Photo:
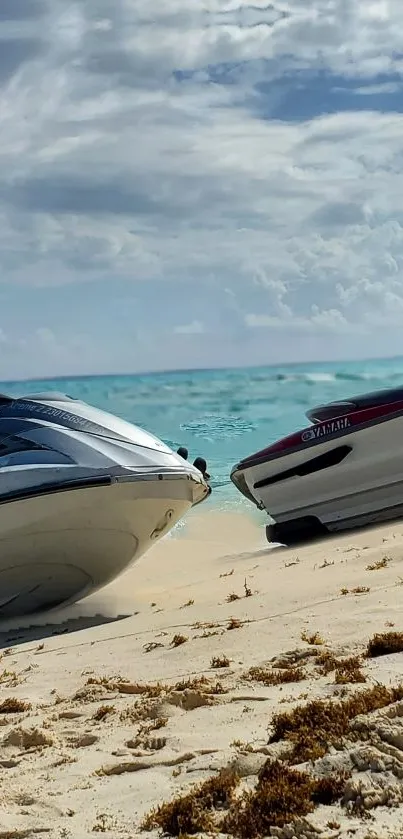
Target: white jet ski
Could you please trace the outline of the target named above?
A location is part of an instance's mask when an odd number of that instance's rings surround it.
[[[268,513],[273,522],[266,528],[268,541],[290,545],[329,533],[347,530],[400,518],[403,514],[403,387],[371,393],[319,406],[306,412],[311,425],[274,443],[266,448],[245,458],[232,469],[231,479],[240,492],[258,507]]]
[[[0,618],[18,616],[55,607],[81,598],[106,585],[146,552],[155,542],[170,531],[192,506],[208,497],[209,488],[200,471],[151,434],[125,421],[65,395],[57,393],[41,393],[19,398],[0,395]]]

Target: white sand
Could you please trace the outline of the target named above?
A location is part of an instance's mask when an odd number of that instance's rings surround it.
[[[14,629],[0,665],[1,700],[13,696],[32,702],[32,710],[0,718],[2,794],[0,801],[0,837],[44,836],[86,838],[99,830],[107,837],[154,836],[139,832],[140,819],[152,806],[170,798],[237,758],[243,774],[255,774],[266,757],[270,721],[274,711],[293,708],[291,701],[333,696],[341,688],[334,684],[334,673],[319,677],[312,658],[306,661],[307,680],[273,688],[241,678],[250,667],[264,664],[277,655],[311,649],[300,635],[318,633],[337,656],[362,652],[373,633],[403,629],[403,523],[292,550],[268,549],[263,530],[243,514],[222,514],[211,511],[192,515],[179,538],[167,538],[153,548],[133,569],[100,594],[51,618],[60,626],[43,627],[44,619],[30,620],[29,641],[24,641],[24,629]],[[355,761],[354,790],[359,783],[377,792],[367,820],[350,815],[338,804],[319,808],[292,832],[280,831],[279,836],[330,837],[403,837],[403,805],[391,807],[378,802],[403,801],[403,706],[401,702],[392,716],[390,709],[370,715],[369,735],[372,742],[347,743],[337,759],[346,765],[352,753]],[[146,699],[119,691],[118,683],[174,683],[203,675],[215,682],[219,679],[228,692],[211,700],[203,691],[169,694],[163,707],[148,707],[148,715],[170,716],[166,726],[136,740],[140,724],[123,713]],[[403,653],[366,661],[367,685],[348,685],[349,693],[379,682],[396,686],[403,677]],[[210,669],[213,656],[228,656],[231,666],[220,670]],[[85,685],[90,677],[107,677],[113,688]],[[114,710],[98,723],[92,717],[103,704]],[[341,595],[341,588],[370,587],[367,593]],[[386,567],[371,572],[367,567],[386,555]],[[179,633],[189,639],[175,649],[170,641]],[[244,622],[238,629],[227,630],[231,616]],[[242,747],[233,743],[240,740],[255,749],[242,757]],[[130,616],[110,623],[101,619],[120,614]],[[233,592],[241,598],[230,603],[225,599]],[[245,597],[244,581],[253,594]],[[102,768],[116,774],[96,774]],[[159,644],[147,653],[148,644]]]

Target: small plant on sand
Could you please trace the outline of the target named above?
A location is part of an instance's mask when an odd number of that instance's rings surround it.
[[[140,724],[136,737],[125,744],[130,748],[150,748],[150,742],[157,745],[156,751],[157,750],[166,744],[166,738],[157,738],[151,741],[148,739],[150,734],[167,726],[168,718],[158,718],[150,722],[144,722]],[[155,748],[154,744],[151,748]]]
[[[162,648],[164,646],[162,643],[158,642],[149,642],[143,646],[144,652],[147,653],[151,652],[156,649],[158,648]]]
[[[101,813],[96,815],[96,820],[92,828],[92,832],[97,833],[110,833],[110,831],[118,829],[118,823],[115,817],[107,813]],[[70,835],[69,833],[65,835]]]
[[[193,605],[194,605],[194,599],[191,599],[189,600],[181,606],[178,608],[183,609],[189,607]]]
[[[119,713],[119,720],[124,723],[136,724],[141,721],[149,719],[150,711],[151,713],[150,700],[145,702],[139,702],[136,704],[126,708]]]
[[[220,578],[225,578],[233,575],[234,573],[234,569],[231,569],[230,571],[219,574]]]
[[[227,630],[234,630],[239,628],[243,625],[241,620],[237,619],[238,618],[231,617],[229,621],[227,626]]]
[[[206,691],[210,683],[206,676],[194,677],[196,678],[183,679],[174,684],[172,691],[179,692],[187,690],[201,690]]]
[[[217,669],[226,668],[230,666],[230,661],[228,657],[224,655],[225,656],[216,656],[211,659],[210,665],[211,669]]]
[[[238,739],[231,742],[230,746],[238,751],[243,754],[250,753],[254,753],[254,748],[252,744]]]
[[[149,733],[156,730],[160,730],[162,728],[166,727],[168,722],[168,718],[163,717],[159,717],[145,726],[143,733]]]
[[[326,568],[335,564],[333,559],[332,561],[328,560],[325,558],[322,564],[318,566],[320,570],[321,569]]]
[[[370,592],[370,588],[366,586],[357,586],[352,589],[345,588],[345,587],[340,590],[340,594],[343,595],[353,594],[357,595],[362,594],[367,594]]]
[[[362,683],[366,682],[366,677],[361,668],[361,658],[358,656],[351,656],[351,657],[337,661],[335,669],[335,684],[341,684]]]
[[[302,668],[294,667],[290,667],[286,669],[274,670],[268,670],[262,667],[253,667],[248,672],[244,678],[248,680],[259,682],[268,686],[273,686],[299,682],[306,678],[305,674]]]
[[[293,711],[278,713],[272,719],[273,733],[269,742],[277,742],[284,739],[290,741],[292,745],[292,752],[289,758],[290,762],[295,764],[321,757],[326,753],[330,745],[335,745],[348,733],[350,721],[355,717],[387,706],[403,698],[403,685],[392,689],[377,685],[340,701],[334,702],[330,700],[314,700],[303,706],[297,706]]]
[[[328,673],[335,672],[335,684],[364,683],[366,678],[360,667],[362,659],[358,656],[353,656],[339,660],[331,651],[326,650],[316,658],[315,666],[321,675],[327,675]]]
[[[387,632],[389,633],[376,634],[370,639],[367,646],[366,655],[368,658],[372,658],[403,652],[403,632]]]
[[[115,713],[115,708],[111,705],[101,705],[94,714],[92,718],[95,721],[99,722],[105,720],[109,716]]]
[[[324,644],[324,641],[318,632],[315,632],[310,634],[304,630],[301,634],[301,640],[311,645],[320,646]]]
[[[6,669],[0,673],[0,683],[5,684],[9,686],[17,686],[20,680],[20,676],[14,671],[10,671]],[[6,655],[6,652],[3,654]]]
[[[26,711],[31,709],[31,703],[21,700],[17,698],[10,697],[3,700],[0,704],[0,714],[9,714],[22,713]]]
[[[245,597],[251,597],[252,595],[252,590],[248,587],[247,582],[245,577],[244,584]]]
[[[227,692],[223,687],[220,682],[213,683],[204,676],[201,676],[190,679],[180,681],[175,684],[172,689],[175,692],[182,692],[187,690],[194,691],[198,691],[205,694],[217,695],[221,695]]]
[[[130,682],[119,675],[116,679],[105,677],[90,677],[87,681],[87,686],[96,685],[102,685],[107,691],[114,692],[116,691],[122,694],[143,696],[149,698],[155,698],[166,692],[169,688],[165,685],[160,683],[153,684]],[[75,698],[79,698],[77,694]]]
[[[104,687],[108,691],[115,691],[118,684],[129,683],[129,680],[119,674],[115,676],[101,676],[93,675],[89,676],[85,683],[86,686],[91,686],[95,685]]]
[[[188,637],[180,634],[175,634],[171,642],[171,646],[174,647],[178,647],[182,645],[188,641]]]
[[[385,555],[385,556],[380,559],[372,564],[369,564],[366,568],[367,571],[371,571],[380,570],[386,568],[391,560],[391,557]]]
[[[188,690],[196,690],[205,689],[209,684],[209,679],[203,675],[198,677],[182,679],[175,683],[170,689],[177,692]]]
[[[320,675],[326,675],[336,669],[337,661],[338,661],[332,651],[327,649],[322,651],[316,656],[315,661],[315,668],[319,671]]]
[[[226,601],[226,602],[231,603],[237,601],[241,599],[241,595],[237,594],[234,591],[227,596]],[[247,581],[245,577],[244,584],[244,597],[251,597],[253,593],[252,592],[251,588],[247,585]]]
[[[287,568],[297,565],[301,562],[297,556],[296,558],[284,563],[284,567]]]
[[[196,623],[192,624],[191,628],[194,630],[198,630],[202,629],[206,630],[209,629],[214,629],[219,628],[220,624],[217,622],[207,622],[197,621]]]
[[[197,833],[214,831],[215,823],[214,817],[216,809],[228,808],[239,781],[238,776],[233,771],[223,770],[215,777],[211,778],[195,787],[188,793],[170,802],[162,804],[148,814],[142,822],[141,829],[148,831],[159,828],[166,834],[171,836],[182,837],[187,834],[193,835]]]
[[[217,636],[224,633],[222,632],[224,631],[212,630],[205,630],[204,632],[199,635],[193,636],[196,638],[208,638]]]
[[[231,603],[241,599],[240,595],[237,594],[233,592],[226,597],[226,602]]]

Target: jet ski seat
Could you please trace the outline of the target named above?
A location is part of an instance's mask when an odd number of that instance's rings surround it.
[[[358,410],[362,410],[403,401],[403,387],[399,387],[358,395],[345,400],[336,401],[310,409],[306,414],[307,418],[313,422],[320,422],[332,419]]]

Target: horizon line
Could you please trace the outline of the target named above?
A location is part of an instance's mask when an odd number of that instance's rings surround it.
[[[123,372],[62,374],[6,379],[0,379],[1,383],[7,385],[21,383],[58,381],[94,379],[99,378],[139,378],[145,376],[153,376],[173,374],[206,373],[233,370],[272,369],[282,367],[298,367],[315,364],[322,365],[346,364],[383,361],[403,360],[403,355],[386,355],[384,356],[373,356],[362,358],[339,359],[294,361],[240,365],[208,367],[174,368],[149,370],[130,372]]]

